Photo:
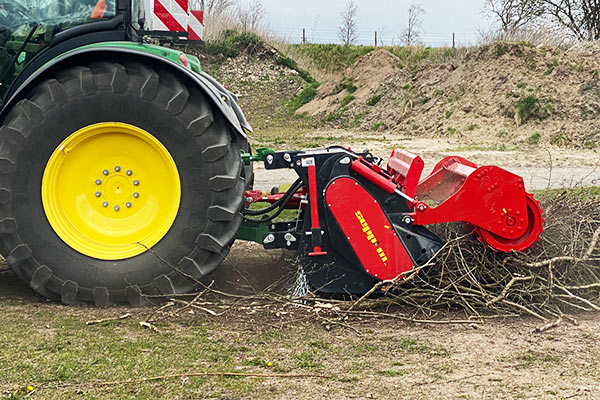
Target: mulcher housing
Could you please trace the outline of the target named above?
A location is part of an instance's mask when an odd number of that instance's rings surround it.
[[[419,181],[424,166],[421,158],[404,150],[396,149],[388,161],[386,170],[380,167],[382,161],[367,152],[357,153],[339,146],[316,151],[260,152],[266,169],[293,168],[300,178],[288,193],[262,197],[261,192],[247,192],[247,204],[269,202],[280,208],[299,209],[298,218],[290,221],[270,223],[268,217],[259,222],[249,218],[261,213],[250,209],[241,232],[247,238],[252,235],[267,248],[299,249],[301,264],[314,290],[329,293],[366,293],[377,281],[401,279],[411,271],[428,263],[443,246],[443,242],[424,226],[439,223],[462,221],[472,227],[483,242],[499,251],[525,251],[537,241],[542,230],[542,212],[538,204],[525,190],[522,178],[495,166],[478,166],[459,157],[449,157],[438,163],[429,176]],[[272,205],[264,211],[273,211]]]

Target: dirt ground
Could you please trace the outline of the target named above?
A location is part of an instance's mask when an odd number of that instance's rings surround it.
[[[315,316],[302,312],[292,305],[255,309],[251,305],[227,311],[216,317],[198,311],[194,314],[188,312],[156,324],[161,333],[152,333],[137,323],[153,313],[153,309],[114,308],[105,310],[66,307],[41,301],[7,272],[0,274],[0,397],[6,399],[28,385],[36,390],[27,397],[35,399],[107,398],[236,399],[521,399],[600,399],[600,315],[584,314],[545,333],[532,333],[540,322],[526,318],[488,319],[482,324],[417,324],[385,318],[365,321],[349,319],[346,327],[328,326]],[[266,258],[255,246],[241,244],[234,248],[216,284],[223,288],[237,279],[253,285],[239,268],[245,265],[251,270],[263,268],[275,273],[285,262],[281,254]],[[200,371],[276,374],[317,374],[323,378],[198,378],[190,377],[100,386],[99,382],[173,374],[187,374]],[[127,313],[133,314],[132,319],[92,326],[85,325],[88,320],[120,316]],[[128,353],[126,346],[145,347]],[[465,318],[459,315],[447,315],[448,319]],[[21,336],[8,335],[18,328]]]

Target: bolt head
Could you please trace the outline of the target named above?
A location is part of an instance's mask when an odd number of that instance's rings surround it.
[[[101,197],[101,192],[97,191],[95,194],[96,197]]]
[[[127,202],[126,205],[127,208],[131,208],[132,204],[131,202]]]
[[[106,169],[102,172],[104,176],[105,174],[105,176],[109,174],[109,171]]]
[[[102,181],[99,179],[98,178],[95,182],[96,185],[101,185]]]
[[[114,208],[115,211],[119,211],[120,210],[120,206],[119,205],[115,205]]]
[[[132,174],[132,170],[127,170],[126,173],[126,175],[131,176]]]
[[[103,207],[108,207],[108,202],[104,201],[102,204]]]
[[[117,173],[118,172],[121,170],[121,167],[119,166],[115,166],[114,169]]]
[[[139,186],[139,182],[140,184],[139,180],[134,180],[133,183],[135,186]]]
[[[139,193],[138,192],[134,192],[133,195],[134,198],[138,198],[139,197]]]

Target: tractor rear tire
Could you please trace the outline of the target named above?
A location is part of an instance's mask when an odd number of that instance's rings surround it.
[[[247,141],[233,130],[223,116],[200,89],[170,72],[139,63],[106,61],[74,66],[39,84],[9,112],[0,131],[0,250],[15,273],[42,296],[69,304],[92,303],[99,307],[127,303],[134,306],[147,305],[149,297],[188,293],[198,287],[199,279],[216,269],[228,253],[242,220],[243,193],[247,184],[239,147],[247,148]],[[102,248],[103,224],[136,212],[133,197],[165,196],[174,212],[156,226],[164,230],[148,248],[141,240],[131,244],[129,253],[112,252],[112,239]],[[133,136],[140,134],[165,160],[172,159],[173,163],[170,186],[163,188],[146,173],[146,181],[124,181],[145,171],[120,171],[118,155],[125,153],[121,148],[111,152],[111,143],[120,143],[118,135],[109,130],[123,128]],[[66,172],[54,166],[52,159],[68,154],[63,145],[75,134],[84,140],[86,130],[102,132],[110,132],[97,140],[105,140],[104,147],[77,159],[79,163]],[[139,185],[149,192],[132,193],[126,209],[117,205],[100,206],[104,193],[89,193],[95,179],[96,184],[114,174],[128,185]],[[148,162],[142,148],[126,149],[134,164]],[[101,220],[92,224],[78,207],[81,201],[98,210],[82,208]],[[69,218],[81,220],[75,227],[52,222]],[[144,225],[144,207],[140,204],[141,214],[132,220]],[[123,246],[121,235],[116,231],[114,240]],[[68,173],[85,179],[68,181]],[[108,169],[96,168],[103,159]],[[164,169],[156,165],[154,171],[160,175]],[[100,242],[88,250],[86,244]],[[87,238],[88,221],[92,227]],[[130,250],[137,244],[144,248]]]

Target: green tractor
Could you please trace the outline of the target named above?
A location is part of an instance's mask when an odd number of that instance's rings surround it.
[[[113,304],[143,305],[149,295],[165,296],[192,291],[198,280],[215,269],[227,254],[243,219],[244,193],[252,180],[251,166],[246,166],[240,154],[249,150],[246,134],[252,130],[238,106],[236,97],[200,69],[199,59],[177,50],[148,44],[152,36],[175,36],[168,32],[145,31],[150,0],[0,0],[0,251],[13,271],[41,296],[68,304],[91,303],[101,307]]]

